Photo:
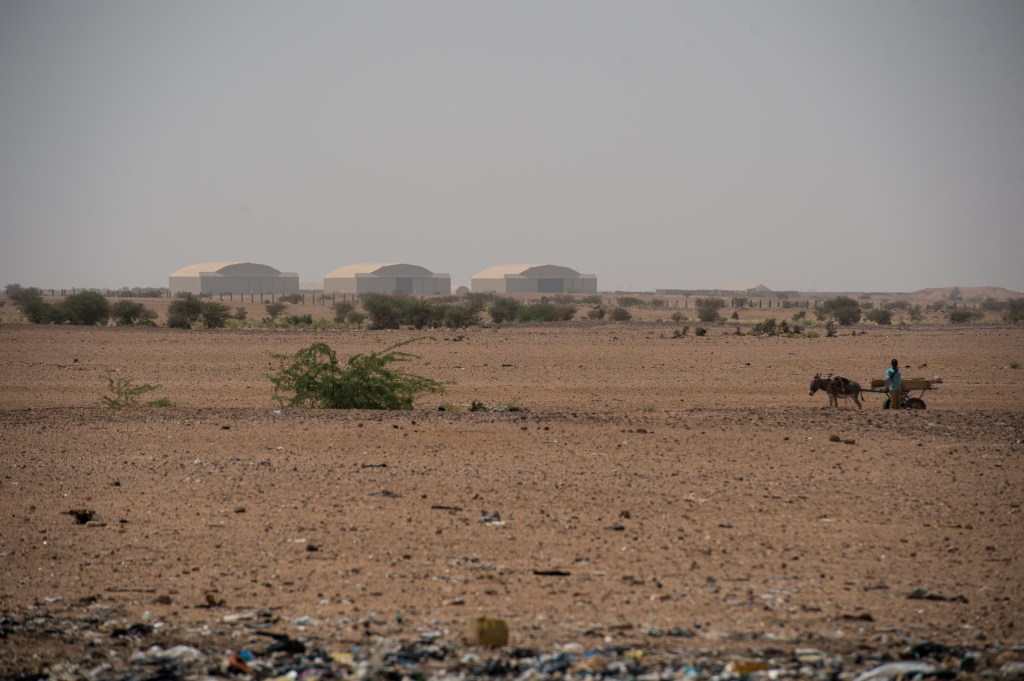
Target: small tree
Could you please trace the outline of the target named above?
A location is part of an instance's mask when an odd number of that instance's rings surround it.
[[[892,321],[892,312],[888,309],[873,309],[865,312],[865,317],[869,320],[880,325],[891,325]]]
[[[358,354],[348,358],[345,368],[341,366],[334,351],[324,343],[316,343],[291,355],[271,355],[279,361],[279,371],[269,377],[274,386],[274,397],[283,406],[349,409],[412,409],[414,397],[426,392],[444,393],[444,385],[432,379],[404,372],[393,367],[393,363],[420,359],[415,355],[397,351],[397,348],[415,341],[411,340],[390,346],[380,353]]]
[[[697,299],[698,317],[702,322],[715,322],[720,320],[719,311],[725,307],[725,302],[722,298],[710,297],[710,298]]]
[[[10,284],[5,287],[5,293],[30,323],[48,323],[54,315],[54,307],[43,300],[41,290],[35,287],[23,287],[18,284]]]
[[[117,326],[153,326],[158,313],[139,302],[128,300],[120,300],[113,304],[110,309],[111,317]]]
[[[354,304],[344,301],[333,304],[334,316],[335,322],[341,322],[345,321],[346,317],[354,308]]]
[[[494,301],[488,309],[488,312],[494,323],[512,322],[518,318],[519,309],[522,307],[522,303],[513,298],[505,297],[496,297]]]
[[[192,324],[199,319],[202,309],[203,301],[197,296],[191,293],[181,293],[171,303],[168,308],[168,313],[167,326],[173,328],[191,328]]]
[[[201,306],[200,318],[207,328],[222,328],[226,323],[230,315],[230,310],[227,305],[212,301],[204,301]]]
[[[1004,311],[1003,320],[1008,323],[1019,323],[1024,316],[1024,298],[1008,299],[1006,308]]]
[[[264,307],[271,320],[275,320],[288,308],[288,304],[279,300],[268,304]]]
[[[76,325],[87,325],[106,324],[111,314],[111,307],[109,302],[101,293],[94,291],[82,291],[66,297],[59,305],[55,306],[55,320],[68,321]]]
[[[620,322],[627,322],[631,320],[632,316],[629,310],[624,307],[618,306],[613,308],[612,308],[608,314],[608,318],[613,321]]]
[[[845,326],[855,324],[860,320],[861,314],[861,309],[859,304],[854,300],[846,296],[840,296],[825,300],[822,305],[822,309],[827,313],[831,314],[839,324]]]

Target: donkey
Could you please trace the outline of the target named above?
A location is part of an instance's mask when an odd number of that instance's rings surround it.
[[[819,373],[814,376],[810,385],[809,395],[813,396],[817,390],[824,390],[829,397],[829,406],[838,407],[838,398],[852,399],[859,409],[863,407],[860,398],[861,386],[857,382],[844,377],[830,375],[823,379]]]

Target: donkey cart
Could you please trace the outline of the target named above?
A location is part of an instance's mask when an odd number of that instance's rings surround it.
[[[902,392],[900,398],[899,408],[916,409],[925,409],[926,405],[922,397],[927,390],[937,389],[937,383],[941,383],[941,379],[910,378],[902,381]],[[885,394],[886,398],[883,403],[882,408],[889,409],[891,400],[885,387],[885,381],[881,379],[874,379],[871,383],[871,389],[863,392],[869,392]],[[919,391],[917,398],[911,395],[912,391]]]

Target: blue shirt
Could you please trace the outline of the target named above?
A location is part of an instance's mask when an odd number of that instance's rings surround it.
[[[886,379],[889,383],[889,390],[892,391],[901,389],[901,375],[898,368],[889,368],[886,373]]]

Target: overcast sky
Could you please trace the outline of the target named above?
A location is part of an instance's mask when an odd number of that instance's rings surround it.
[[[336,267],[359,262],[408,262],[451,275],[455,286],[493,264],[558,264],[597,276],[601,291],[762,284],[780,291],[913,291],[924,287],[994,285],[1024,291],[1024,3],[1018,0],[609,2],[600,0],[351,2],[0,0],[0,283],[58,287],[166,286],[169,273],[188,264],[221,260],[265,263],[314,283]]]

